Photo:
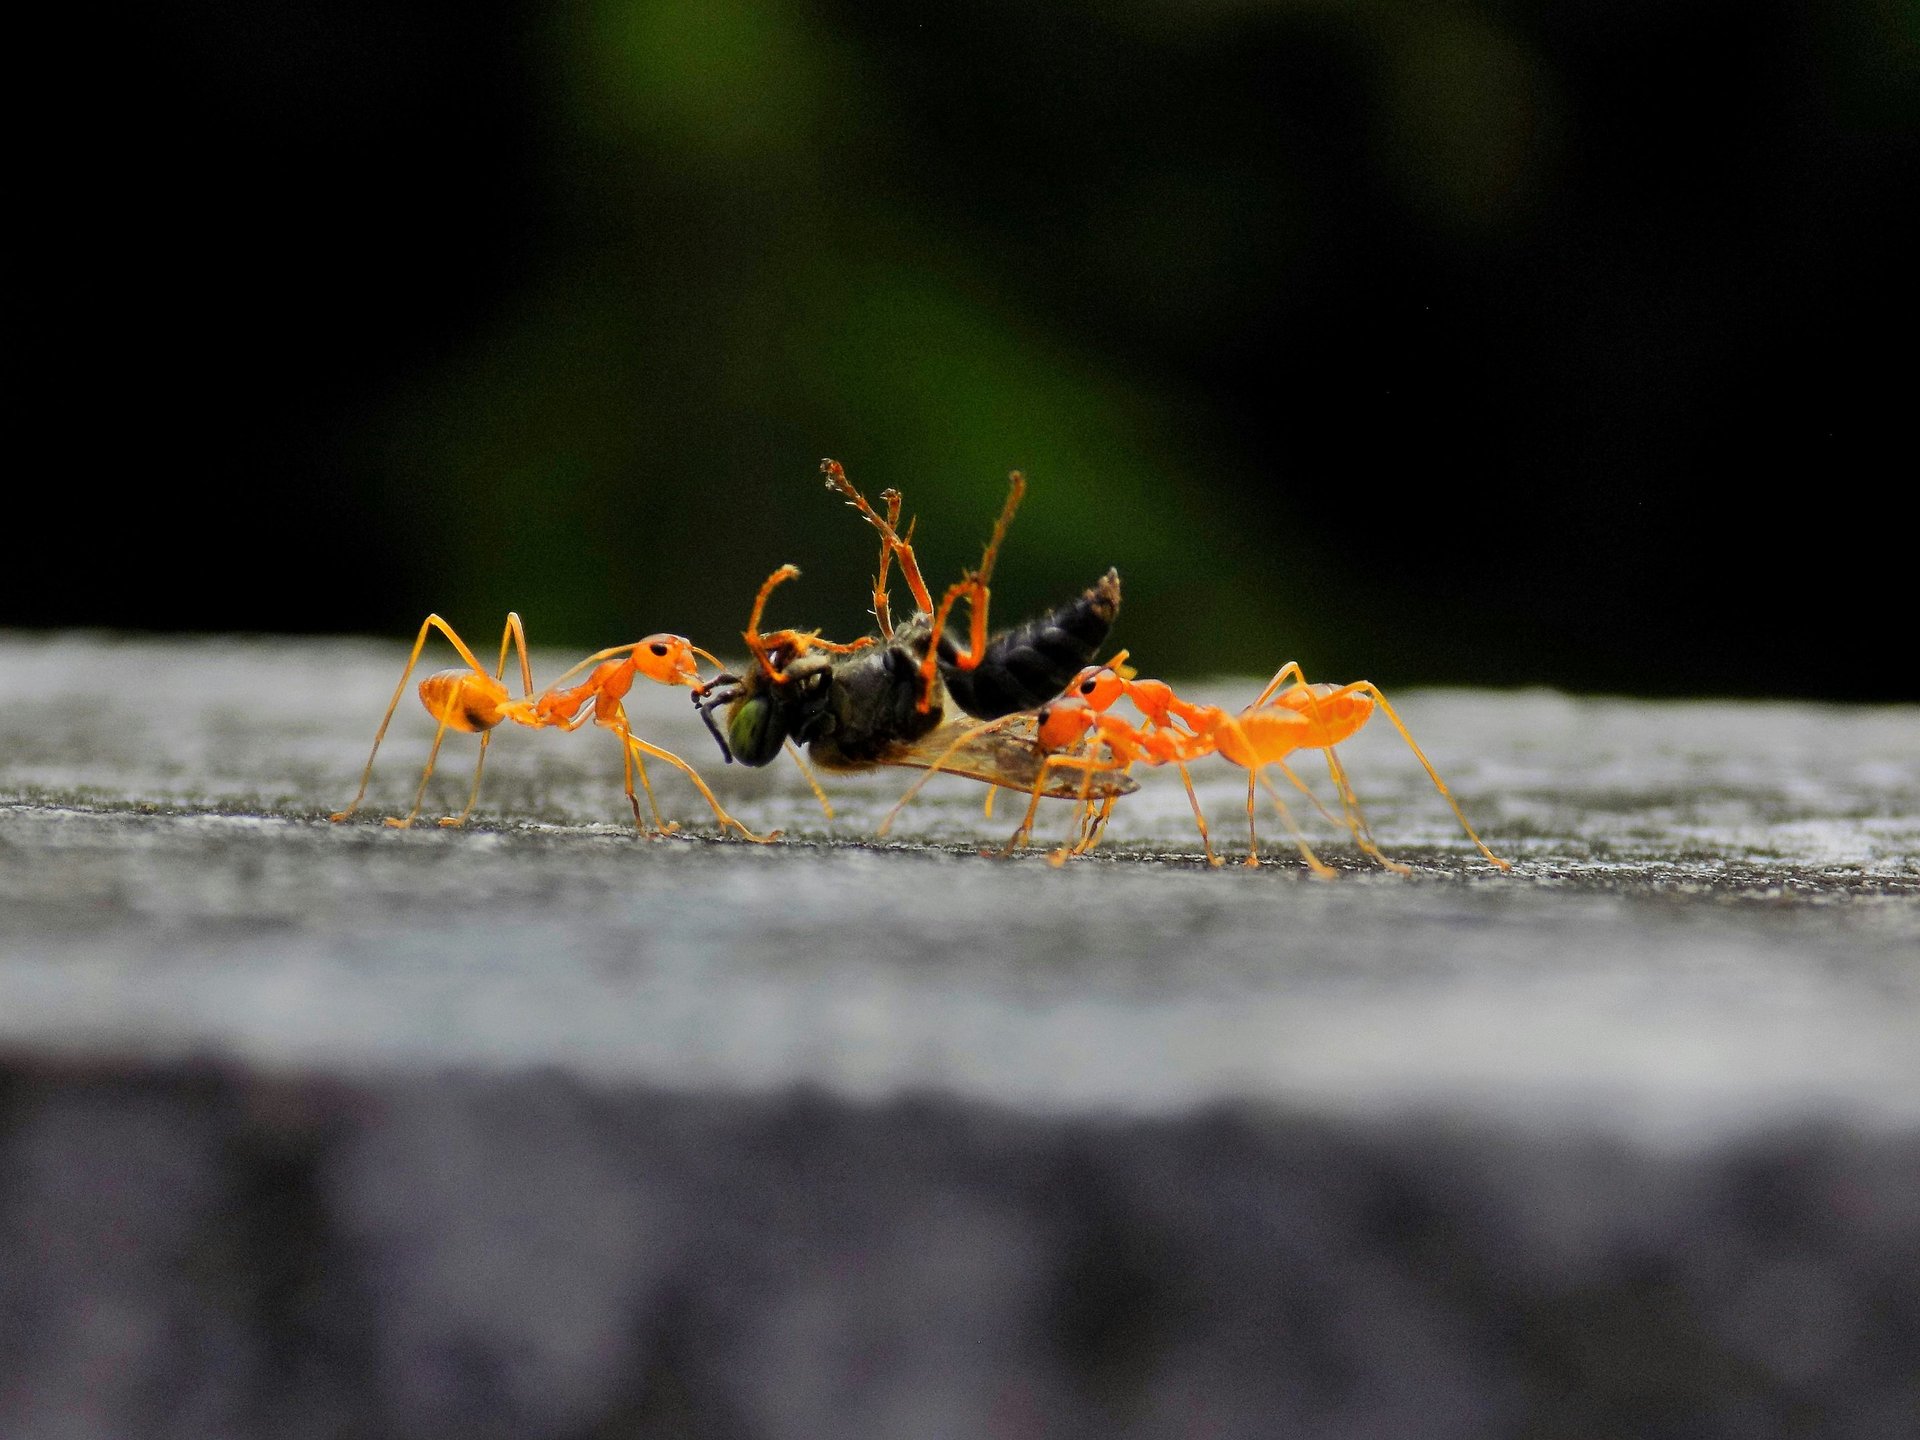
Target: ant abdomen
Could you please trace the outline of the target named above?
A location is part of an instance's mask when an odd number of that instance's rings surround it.
[[[434,673],[421,680],[418,689],[422,704],[434,719],[452,729],[472,733],[491,730],[505,718],[505,706],[509,697],[505,686],[491,677],[473,670],[455,668]]]
[[[1091,660],[1107,636],[1119,608],[1121,593],[1118,571],[1111,568],[1096,586],[1050,612],[991,638],[978,665],[968,670],[951,661],[956,652],[950,641],[942,639],[940,672],[950,698],[969,715],[987,721],[1019,711],[1034,709],[1059,695]]]

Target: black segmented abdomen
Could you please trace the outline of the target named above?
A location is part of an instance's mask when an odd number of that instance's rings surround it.
[[[951,662],[959,650],[945,637],[940,646],[940,672],[952,700],[967,713],[984,721],[1037,707],[1056,697],[1092,659],[1108,634],[1120,604],[1120,577],[1111,568],[1096,586],[1047,615],[1029,621],[991,638],[979,666],[966,671]]]

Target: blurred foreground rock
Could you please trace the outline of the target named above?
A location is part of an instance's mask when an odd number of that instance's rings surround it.
[[[679,693],[635,692],[641,732],[693,760],[744,821],[790,834],[773,848],[723,841],[679,777],[654,775],[687,836],[647,843],[626,828],[616,743],[602,733],[502,735],[476,823],[461,832],[325,822],[351,791],[404,652],[392,645],[0,638],[0,1435],[791,1436],[1909,1435],[1920,1403],[1920,715],[1912,710],[1577,701],[1545,693],[1394,697],[1513,875],[1482,863],[1391,733],[1378,726],[1344,750],[1382,844],[1417,873],[1386,876],[1308,814],[1339,881],[1308,881],[1272,823],[1274,866],[1207,871],[1175,776],[1148,775],[1100,855],[1062,868],[978,858],[1015,818],[981,819],[977,786],[939,781],[885,845],[867,838],[910,775],[835,776],[830,826],[790,766],[727,770]],[[431,729],[410,700],[380,758],[378,802],[403,808]],[[1217,832],[1241,847],[1237,771],[1196,771]],[[462,803],[470,741],[447,762],[442,806]],[[1223,704],[1257,685],[1206,687]]]

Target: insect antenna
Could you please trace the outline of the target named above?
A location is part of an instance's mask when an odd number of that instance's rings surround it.
[[[730,702],[739,695],[742,679],[728,672],[723,671],[709,682],[691,691],[692,703],[721,750],[726,764],[734,763],[734,756],[727,738],[712,716],[713,709]]]

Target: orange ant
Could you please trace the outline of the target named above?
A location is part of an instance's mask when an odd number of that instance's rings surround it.
[[[1192,761],[1213,753],[1248,770],[1249,867],[1257,866],[1256,785],[1265,785],[1312,873],[1327,879],[1336,873],[1312,852],[1281,796],[1262,772],[1274,765],[1330,820],[1325,808],[1285,761],[1297,749],[1323,749],[1349,831],[1362,851],[1393,872],[1407,875],[1411,868],[1385,857],[1375,842],[1335,748],[1368,722],[1376,705],[1387,716],[1483,856],[1503,871],[1512,865],[1491,852],[1470,825],[1454,796],[1377,686],[1365,681],[1341,685],[1307,683],[1297,662],[1285,664],[1254,701],[1236,717],[1219,707],[1184,701],[1164,681],[1135,679],[1123,665],[1124,651],[1111,662],[1083,670],[1066,695],[1033,713],[1033,745],[1043,756],[1039,785],[1054,768],[1174,764],[1180,771],[1210,866],[1223,863],[1213,852],[1204,817],[1186,767]],[[1084,795],[1077,837],[1049,857],[1055,865],[1098,844],[1116,797],[1098,803]],[[1030,835],[1039,792],[1036,787],[1027,814],[1001,854],[1017,849]],[[1108,711],[1122,697],[1131,700],[1147,722],[1137,727]]]
[[[418,683],[420,701],[439,726],[408,814],[384,822],[395,828],[409,828],[418,814],[448,729],[481,734],[480,747],[471,791],[464,810],[437,822],[447,828],[464,824],[476,804],[493,729],[506,720],[528,727],[576,730],[590,718],[622,738],[626,791],[637,827],[651,839],[676,832],[680,826],[662,820],[645,768],[645,756],[662,760],[683,772],[707,801],[719,822],[752,842],[767,843],[779,834],[757,835],[728,814],[692,767],[673,753],[633,735],[622,701],[640,675],[663,685],[699,685],[696,655],[719,667],[714,657],[679,635],[655,634],[634,643],[602,649],[569,669],[541,694],[534,694],[523,623],[517,613],[508,614],[497,667],[490,674],[449,624],[436,614],[425,619],[377,733],[355,797],[345,809],[328,817],[342,823],[356,812],[366,792],[378,750],[431,633],[437,629],[453,646],[467,666],[435,672]],[[512,697],[504,681],[509,649],[517,653],[523,686],[522,697]],[[636,766],[654,821],[650,830],[643,821],[634,784]],[[565,683],[591,667],[588,678],[569,688]]]

